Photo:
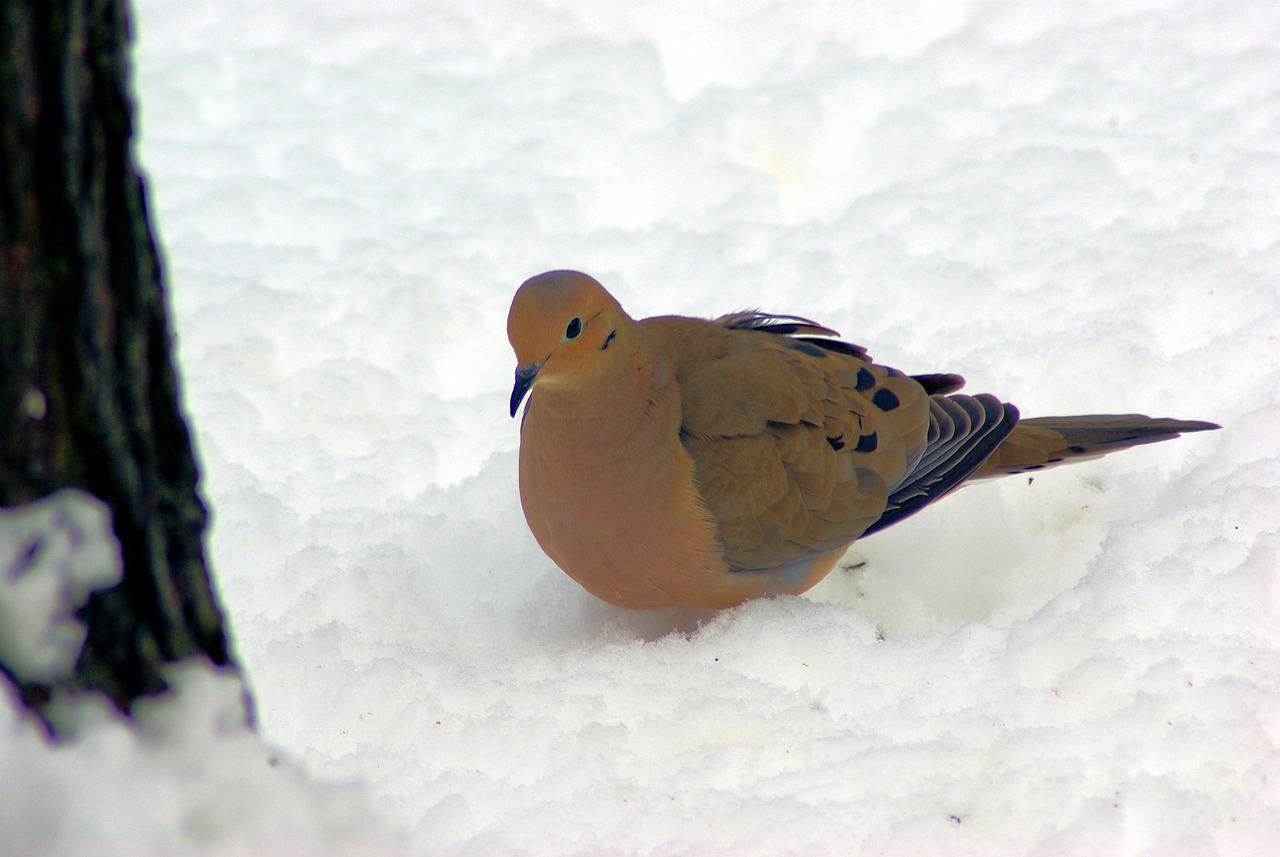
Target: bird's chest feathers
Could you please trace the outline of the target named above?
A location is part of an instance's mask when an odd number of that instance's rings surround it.
[[[521,478],[529,480],[528,488],[572,506],[594,499],[599,502],[601,491],[610,496],[631,496],[652,482],[649,472],[670,465],[672,449],[679,446],[680,401],[663,366],[630,355],[611,376],[598,381],[535,391],[522,423]]]
[[[652,363],[627,361],[612,384],[583,386],[572,391],[560,386],[549,397],[536,390],[523,421],[520,457],[521,500],[533,533],[545,550],[565,571],[605,600],[636,606],[665,586],[660,577],[683,570],[719,566],[719,546],[693,483],[693,466],[680,441],[680,407],[678,393],[668,373]],[[637,586],[637,591],[626,595],[626,586]]]

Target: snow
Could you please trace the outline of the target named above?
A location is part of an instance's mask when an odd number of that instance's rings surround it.
[[[443,854],[1270,854],[1280,840],[1280,597],[1275,574],[1280,505],[1280,86],[1280,10],[1269,0],[833,3],[724,2],[219,0],[200,5],[141,0],[136,10],[142,160],[166,257],[185,389],[215,520],[209,551],[257,706],[261,738],[240,726],[236,683],[196,664],[176,667],[177,693],[145,705],[134,728],[90,700],[64,701],[79,726],[67,746],[52,750],[9,702],[0,711],[0,853],[262,853],[266,851]],[[976,486],[854,548],[848,564],[807,596],[752,603],[718,615],[627,613],[594,601],[544,558],[526,530],[516,494],[517,423],[506,416],[514,361],[503,334],[509,297],[526,276],[564,266],[599,277],[633,314],[716,314],[749,306],[819,319],[906,372],[956,371],[1032,415],[1110,412],[1215,420],[1225,428],[1039,475]]]
[[[32,503],[9,509],[0,509],[0,659],[20,681],[53,684],[71,675],[88,630],[74,615],[94,590],[110,588],[120,582],[122,574],[120,547],[111,528],[109,507],[95,497],[77,489],[63,489]]]
[[[6,776],[0,785],[0,845],[6,855],[63,854],[204,854],[251,855],[268,853],[361,854],[403,853],[403,844],[372,819],[367,796],[354,785],[318,785],[268,747],[245,723],[242,685],[234,675],[217,673],[208,665],[193,662],[172,667],[168,678],[175,693],[137,704],[131,724],[100,699],[58,702],[57,717],[69,740],[60,750],[50,751],[31,724],[5,708],[0,724],[9,738],[3,752]]]

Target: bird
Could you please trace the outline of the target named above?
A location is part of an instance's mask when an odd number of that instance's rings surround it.
[[[513,419],[525,401],[519,444],[519,494],[526,521],[539,546],[556,565],[596,598],[623,608],[648,611],[682,606],[725,610],[755,598],[803,593],[828,575],[853,542],[891,526],[973,480],[1028,472],[1219,427],[1213,423],[1125,414],[1021,419],[1016,407],[989,394],[962,395],[963,377],[949,373],[911,375],[874,362],[865,348],[840,340],[836,331],[802,317],[743,310],[709,320],[671,315],[634,320],[599,282],[583,272],[555,269],[527,279],[513,295],[506,330],[518,364],[509,408]]]

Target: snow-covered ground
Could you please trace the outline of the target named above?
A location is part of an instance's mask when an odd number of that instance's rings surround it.
[[[1272,0],[758,2],[567,0],[138,0],[136,82],[153,213],[167,258],[181,365],[215,519],[210,554],[257,704],[262,740],[240,726],[236,682],[191,665],[176,674],[180,694],[143,705],[136,729],[86,703],[73,741],[51,751],[9,701],[0,702],[0,853],[732,854],[1274,854],[1280,846],[1280,7]],[[716,314],[750,305],[817,318],[907,372],[956,371],[1032,415],[1129,411],[1219,421],[1225,428],[1045,474],[973,487],[854,549],[852,563],[805,597],[758,602],[712,617],[630,614],[594,601],[541,555],[519,512],[515,469],[518,426],[506,413],[514,360],[503,335],[507,302],[523,278],[551,267],[577,267],[600,278],[633,314]]]

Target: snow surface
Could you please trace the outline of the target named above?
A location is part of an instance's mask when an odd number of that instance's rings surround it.
[[[97,498],[79,489],[64,489],[18,508],[0,509],[0,659],[20,681],[53,684],[71,676],[88,631],[74,615],[94,590],[114,587],[120,580],[123,572],[119,544],[111,527],[109,507]]]
[[[147,705],[136,729],[83,701],[76,739],[52,751],[10,703],[0,712],[0,853],[162,852],[375,851],[426,854],[1272,854],[1280,845],[1280,595],[1276,579],[1280,473],[1280,10],[1273,0],[766,2],[547,0],[214,0],[203,4],[140,0],[137,10],[141,153],[166,254],[186,390],[216,521],[210,551],[257,704],[263,741],[238,726],[235,682],[195,666],[179,672],[179,694]],[[578,267],[600,278],[633,314],[716,314],[750,305],[820,319],[904,371],[955,371],[1033,415],[1128,411],[1219,421],[1225,428],[1042,475],[977,486],[855,548],[850,564],[807,596],[752,603],[716,616],[630,614],[594,601],[543,557],[525,528],[516,493],[517,424],[505,414],[514,363],[503,333],[509,296],[525,277],[551,267]]]

